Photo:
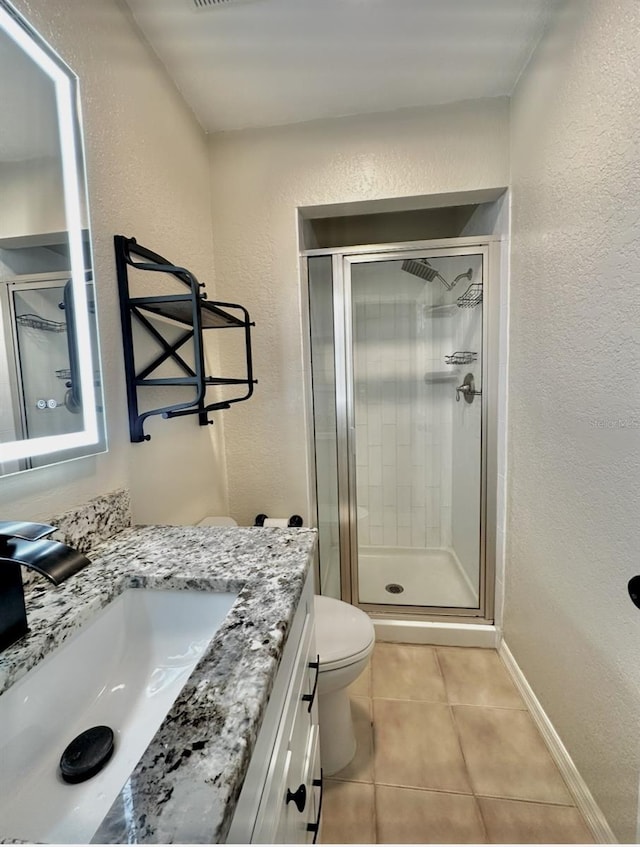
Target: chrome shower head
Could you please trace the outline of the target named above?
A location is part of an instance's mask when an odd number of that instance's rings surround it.
[[[401,269],[413,275],[430,282],[437,278],[449,291],[453,286],[449,284],[435,268],[425,259],[408,259],[403,261]]]
[[[433,281],[437,275],[437,271],[431,266],[427,260],[423,259],[408,259],[403,261],[402,266],[402,270],[412,274],[422,279],[429,281]]]

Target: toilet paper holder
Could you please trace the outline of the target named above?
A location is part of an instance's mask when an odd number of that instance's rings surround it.
[[[303,527],[303,519],[300,515],[294,514],[289,517],[287,525],[289,527]],[[258,514],[255,519],[254,526],[264,527],[265,521],[268,520],[268,515],[264,514]]]

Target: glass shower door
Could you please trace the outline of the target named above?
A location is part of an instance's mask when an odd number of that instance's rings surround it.
[[[478,610],[481,602],[483,478],[482,461],[483,309],[483,253],[463,251],[346,256],[343,262],[350,372],[351,514],[356,516],[357,532],[352,533],[351,571],[353,600],[366,608],[393,606],[447,610]]]
[[[311,364],[313,389],[317,506],[319,539],[320,594],[340,599],[341,595],[340,539],[340,516],[338,486],[338,435],[336,409],[335,325],[334,300],[335,296],[331,256],[310,257],[308,264]]]

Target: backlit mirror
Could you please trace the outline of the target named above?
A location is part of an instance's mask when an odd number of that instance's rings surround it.
[[[93,280],[77,77],[6,0],[0,0],[0,473],[12,473],[105,450],[105,442]]]

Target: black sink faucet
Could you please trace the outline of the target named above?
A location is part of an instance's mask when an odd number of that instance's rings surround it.
[[[35,570],[57,585],[86,566],[90,561],[85,555],[64,544],[46,538],[56,527],[44,524],[18,521],[0,521],[0,651],[13,644],[28,632],[21,566]]]

